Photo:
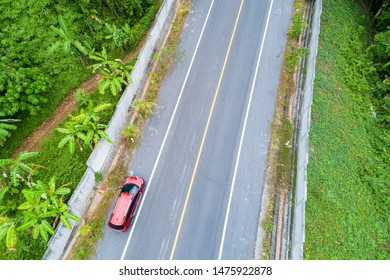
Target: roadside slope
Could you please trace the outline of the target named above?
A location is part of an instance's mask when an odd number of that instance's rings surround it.
[[[388,197],[388,190],[385,186],[386,172],[389,173],[389,167],[385,165],[386,154],[378,154],[374,147],[376,134],[379,129],[375,115],[371,113],[375,105],[375,99],[370,89],[370,79],[369,58],[366,52],[367,44],[367,34],[363,26],[367,24],[364,14],[358,2],[337,1],[337,5],[324,0],[314,93],[312,111],[312,122],[310,136],[310,155],[308,169],[308,195],[306,207],[306,238],[304,252],[304,259],[386,259],[390,257],[388,249],[388,224],[383,209],[388,209],[388,204],[382,197]],[[377,188],[383,192],[378,196]],[[357,67],[358,62],[363,64]]]

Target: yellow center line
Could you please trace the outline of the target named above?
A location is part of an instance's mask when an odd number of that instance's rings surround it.
[[[195,164],[192,176],[186,198],[183,208],[178,227],[170,256],[170,260],[172,260],[174,256],[178,239],[180,234],[181,229],[185,214],[190,195],[193,185],[198,166],[207,134],[210,122],[213,112],[217,97],[219,93],[220,86],[223,78],[226,66],[229,56],[232,44],[235,34],[240,16],[243,4],[245,0],[242,0],[239,9],[229,44],[221,72],[219,79],[210,111],[201,143],[200,147]]]

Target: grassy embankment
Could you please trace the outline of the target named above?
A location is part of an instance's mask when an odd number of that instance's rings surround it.
[[[323,0],[323,7],[312,112],[312,121],[310,135],[310,155],[308,169],[308,195],[306,207],[306,235],[304,247],[304,259],[389,259],[389,151],[389,131],[380,125],[376,112],[381,101],[377,98],[371,82],[374,78],[375,72],[367,47],[371,43],[366,16],[358,1],[337,1]]]

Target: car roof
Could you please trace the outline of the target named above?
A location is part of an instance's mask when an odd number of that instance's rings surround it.
[[[114,225],[122,225],[124,222],[126,214],[132,202],[135,197],[135,195],[127,193],[128,192],[121,192],[119,196],[115,207],[113,211],[113,214],[110,220],[110,222]]]

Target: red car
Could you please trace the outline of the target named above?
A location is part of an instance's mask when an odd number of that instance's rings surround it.
[[[131,222],[138,204],[144,188],[144,181],[141,177],[135,176],[129,176],[122,187],[109,221],[108,226],[113,229],[119,231],[126,231],[128,228]]]

